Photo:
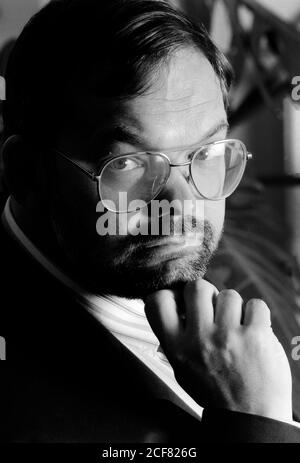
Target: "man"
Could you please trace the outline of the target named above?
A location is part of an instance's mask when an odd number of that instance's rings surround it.
[[[243,309],[241,297],[234,291],[220,292],[203,278],[210,259],[217,247],[222,233],[226,198],[237,186],[245,168],[248,154],[240,140],[227,141],[226,105],[230,74],[226,61],[214,46],[205,32],[164,2],[155,0],[83,0],[62,0],[52,2],[31,20],[19,38],[10,58],[6,75],[7,91],[4,120],[7,141],[3,150],[6,180],[11,195],[4,208],[2,242],[6,273],[2,291],[2,323],[10,366],[9,385],[10,395],[9,440],[25,442],[90,442],[137,441],[141,442],[264,441],[299,441],[299,429],[292,425],[291,376],[287,358],[271,329],[269,309],[262,300],[251,300]],[[160,208],[152,210],[156,201],[165,201]],[[146,302],[145,311],[155,334],[150,329],[141,299]]]

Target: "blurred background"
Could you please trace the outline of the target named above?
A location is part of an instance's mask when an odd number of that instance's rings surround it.
[[[235,71],[235,81],[230,95],[231,107],[229,116],[231,128],[230,136],[244,141],[249,151],[253,153],[253,160],[248,164],[247,173],[240,188],[227,202],[227,214],[223,241],[210,270],[211,278],[220,287],[233,287],[245,297],[263,297],[272,309],[274,330],[287,350],[290,351],[292,338],[300,335],[300,116],[300,103],[292,100],[292,80],[298,75],[300,80],[300,0],[169,0],[174,6],[185,11],[193,21],[204,23],[216,43],[227,56]],[[5,67],[13,42],[28,19],[49,1],[45,0],[0,0],[0,76],[5,75]],[[294,392],[298,421],[300,416],[300,362],[291,362],[294,373]],[[5,194],[5,182],[1,181],[1,163],[0,159],[0,188]],[[1,141],[1,104],[0,100],[0,145]]]

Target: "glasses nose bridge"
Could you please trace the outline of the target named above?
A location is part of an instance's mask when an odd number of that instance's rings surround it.
[[[172,168],[177,167],[183,167],[188,166],[189,168],[188,178],[190,178],[191,174],[191,168],[192,160],[186,161],[181,163],[177,163],[171,162],[171,161],[168,155],[162,152],[160,154],[167,163],[169,166],[169,170],[168,175],[164,183],[164,187],[163,185],[162,190],[164,189],[169,182],[170,177],[172,172]],[[187,177],[186,180],[188,180]]]
[[[161,156],[166,160],[170,167],[171,168],[175,167],[179,167],[190,166],[192,163],[192,159],[185,161],[181,163],[176,163],[172,162],[167,152],[160,152]]]
[[[179,194],[183,194],[186,198],[184,199],[192,199],[191,192],[187,192],[186,188],[190,191],[190,184],[189,186],[191,175],[191,166],[192,162],[191,160],[180,163],[175,163],[171,162],[169,158],[166,155],[169,165],[169,174],[159,194],[164,194],[163,191],[165,191],[165,194],[169,195],[172,190],[172,196],[174,193]],[[178,179],[173,178],[172,173],[172,168],[176,168],[175,167],[179,168],[186,167],[188,168],[188,172],[182,173],[184,172],[177,172],[181,176],[181,180],[178,184]],[[186,185],[183,187],[183,183]],[[178,186],[174,188],[174,185]]]
[[[179,167],[190,166],[192,162],[192,160],[187,161],[180,163],[171,163],[169,159],[169,163],[171,168],[174,167]]]
[[[185,172],[181,174],[188,183],[191,176],[191,168],[192,160],[187,161],[180,163],[171,163],[169,159],[170,171],[169,177],[170,177],[172,170],[172,168],[179,168],[186,167],[188,168],[188,172],[185,171]]]

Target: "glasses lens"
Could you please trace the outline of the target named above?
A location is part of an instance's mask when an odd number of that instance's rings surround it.
[[[228,197],[237,187],[244,173],[246,161],[246,150],[244,144],[237,140],[228,140],[207,145],[200,149],[194,157],[191,170],[194,183],[201,195],[209,199],[216,199]]]
[[[128,212],[136,210],[136,205],[130,206],[130,202],[138,200],[148,203],[158,194],[168,177],[170,168],[168,162],[162,155],[153,153],[144,153],[140,154],[116,157],[106,164],[101,174],[99,185],[99,190],[101,201],[106,208],[115,212]],[[126,193],[126,200],[124,197]]]

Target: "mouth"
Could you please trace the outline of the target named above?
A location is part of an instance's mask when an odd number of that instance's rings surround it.
[[[165,247],[183,247],[185,244],[185,240],[181,239],[174,239],[166,238],[164,239],[155,241],[151,243],[145,244],[144,248],[151,249]]]
[[[155,250],[158,248],[162,250],[171,249],[183,249],[196,246],[199,247],[203,241],[203,235],[201,235],[201,240],[196,235],[192,235],[184,238],[183,237],[177,238],[173,238],[167,237],[160,240],[155,241],[144,244],[144,248],[149,249]]]
[[[160,264],[166,261],[176,260],[180,259],[185,258],[192,254],[195,254],[196,248],[199,249],[200,245],[199,241],[195,242],[196,241],[176,240],[165,239],[154,243],[145,245],[143,251],[143,260],[146,265],[149,266]]]

